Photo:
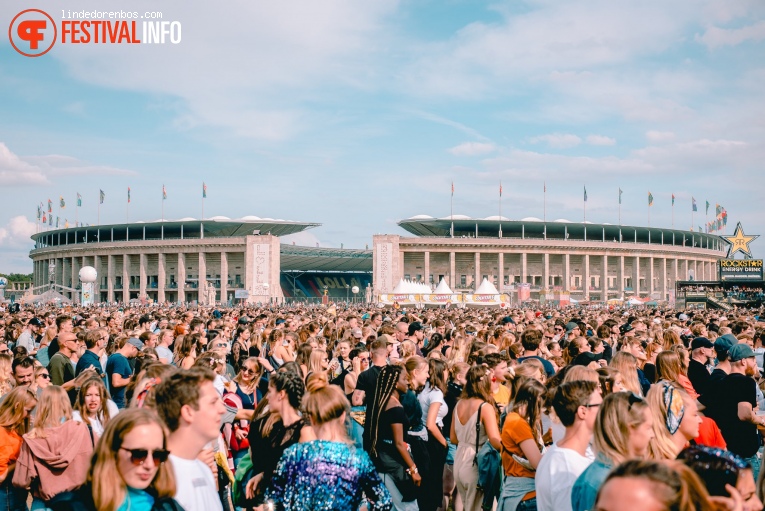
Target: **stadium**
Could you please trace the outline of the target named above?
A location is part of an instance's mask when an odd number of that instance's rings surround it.
[[[566,220],[545,221],[535,218],[512,220],[502,217],[474,218],[458,215],[442,218],[419,215],[397,223],[408,235],[390,234],[373,236],[372,250],[339,249],[281,244],[280,238],[320,226],[316,223],[254,217],[169,220],[54,229],[33,235],[34,286],[28,296],[38,296],[44,291],[54,291],[71,300],[77,297],[79,269],[94,266],[98,275],[93,297],[102,302],[141,300],[159,302],[231,303],[239,298],[251,302],[317,300],[326,294],[332,299],[378,301],[380,296],[393,292],[401,281],[421,282],[434,288],[442,279],[454,294],[474,292],[484,279],[514,300],[532,299],[602,301],[632,297],[672,302],[678,281],[717,281],[719,261],[726,256],[727,242],[717,235],[663,228],[570,222]]]

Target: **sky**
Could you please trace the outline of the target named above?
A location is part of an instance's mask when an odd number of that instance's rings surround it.
[[[181,23],[180,44],[57,44],[47,54],[31,59],[16,52],[4,34],[0,42],[0,273],[31,273],[31,236],[36,230],[37,206],[51,199],[60,221],[98,223],[98,190],[107,193],[99,214],[101,224],[160,219],[165,185],[164,218],[202,217],[202,182],[208,186],[203,216],[254,216],[322,223],[321,227],[288,238],[298,244],[353,248],[371,247],[373,233],[406,234],[396,223],[413,215],[449,216],[452,200],[454,213],[480,218],[499,214],[501,182],[503,217],[583,220],[583,190],[587,187],[587,222],[619,223],[618,189],[622,190],[621,223],[655,226],[698,230],[705,222],[705,201],[724,206],[729,213],[728,235],[739,221],[747,234],[765,234],[763,214],[765,143],[765,3],[757,0],[526,1],[432,0],[313,0],[201,2],[132,0],[66,1],[0,3],[0,34],[25,7],[46,10],[61,29],[62,10],[161,11],[162,20]],[[755,257],[765,257],[765,235],[751,245]],[[697,200],[698,212],[692,217],[691,198]],[[67,208],[57,210],[62,195]]]

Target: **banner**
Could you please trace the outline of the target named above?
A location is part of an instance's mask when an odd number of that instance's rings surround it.
[[[727,282],[742,281],[750,282],[751,281],[763,281],[763,260],[759,259],[746,259],[742,260],[724,259],[719,261],[720,269],[720,279]]]

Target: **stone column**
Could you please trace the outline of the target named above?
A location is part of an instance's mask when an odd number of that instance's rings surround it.
[[[498,289],[502,294],[504,283],[504,253],[500,251],[498,254]]]
[[[667,259],[662,257],[661,261],[660,274],[661,284],[661,288],[662,300],[667,300]]]
[[[619,282],[618,286],[619,294],[619,298],[624,298],[625,288],[625,258],[622,254],[619,258],[619,267],[618,276]]]
[[[590,283],[590,271],[589,264],[590,258],[589,254],[584,254],[583,271],[583,284],[584,300],[586,301],[590,299],[589,291]]]
[[[101,267],[101,255],[94,255],[94,259],[93,266],[96,270],[98,278],[94,284],[94,299],[96,303],[101,302],[101,291],[100,284],[102,276]]]
[[[176,274],[177,285],[178,293],[178,302],[186,302],[185,284],[186,276],[186,261],[185,254],[179,251],[178,256]]]
[[[166,259],[165,254],[160,252],[158,255],[158,274],[157,295],[157,299],[158,303],[163,304],[166,300],[165,290],[166,284]]]
[[[481,282],[481,274],[480,267],[481,263],[480,252],[476,251],[474,255],[475,268],[474,291],[478,288]]]
[[[107,257],[107,302],[114,302],[115,300],[114,286],[115,278],[115,272],[114,255],[109,254]]]
[[[650,282],[648,288],[649,296],[653,297],[652,296],[655,290],[654,279],[654,257],[650,257],[649,260],[648,276],[647,277]]]
[[[634,259],[634,263],[633,274],[634,274],[633,281],[633,290],[636,297],[639,297],[640,289],[640,257],[635,255]]]
[[[147,261],[146,254],[142,253],[139,256],[139,299],[143,300],[147,299],[147,273],[146,269]]]
[[[207,271],[206,264],[206,254],[203,252],[199,252],[198,257],[198,270],[199,274],[198,276],[197,299],[200,305],[208,305],[207,301],[206,292],[207,279],[206,275]]]
[[[129,302],[130,296],[130,256],[127,254],[123,254],[123,279],[122,302],[125,303]]]
[[[449,272],[450,276],[450,286],[453,291],[456,287],[456,283],[457,281],[455,273],[456,273],[456,256],[454,251],[449,253],[449,260],[450,268]]]
[[[543,263],[542,288],[546,290],[551,286],[549,282],[549,273],[550,275],[549,266],[550,266],[549,259],[549,253],[545,252],[543,255]]]
[[[220,253],[220,261],[221,259],[220,268],[221,279],[220,284],[220,300],[223,305],[228,304],[228,299],[227,295],[228,291],[228,266],[227,253],[224,251]]]
[[[430,285],[430,252],[425,250],[424,255],[424,263],[423,267],[424,277],[424,282],[428,285]]]
[[[563,272],[564,290],[569,292],[571,288],[570,276],[571,278],[570,271],[570,256],[567,252],[564,256],[563,268]]]
[[[608,256],[604,254],[602,263],[601,286],[602,293],[601,295],[604,302],[608,300]]]
[[[678,275],[679,269],[678,270],[679,265],[679,261],[676,257],[673,261],[673,286],[677,287],[676,286],[676,284],[678,279]]]
[[[523,252],[519,255],[521,255],[521,283],[526,283],[527,281],[527,252]]]

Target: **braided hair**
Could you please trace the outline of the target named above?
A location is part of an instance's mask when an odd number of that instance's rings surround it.
[[[301,376],[289,371],[281,371],[270,374],[269,385],[272,385],[277,392],[284,390],[288,399],[289,404],[296,410],[300,410],[301,404],[305,391],[305,385]]]
[[[403,367],[395,365],[387,365],[382,368],[378,376],[373,399],[366,418],[369,422],[370,440],[370,453],[372,457],[377,457],[377,445],[380,415],[385,408],[390,398],[398,383]]]

